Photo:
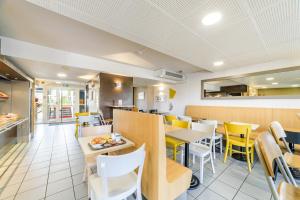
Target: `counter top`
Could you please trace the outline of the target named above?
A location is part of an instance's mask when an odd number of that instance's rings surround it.
[[[27,120],[27,118],[21,118],[17,117],[13,118],[9,118],[3,119],[4,118],[0,116],[0,134],[5,131]]]

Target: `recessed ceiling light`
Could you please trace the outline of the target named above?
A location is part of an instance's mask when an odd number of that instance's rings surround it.
[[[18,78],[16,77],[13,79],[18,80]]]
[[[58,73],[57,76],[60,77],[66,77],[67,75],[63,73]]]
[[[61,82],[57,81],[56,84],[61,84]]]
[[[221,66],[225,63],[222,61],[217,61],[212,64],[215,66]]]
[[[7,73],[6,72],[6,76],[9,76],[11,74]]]
[[[202,24],[208,26],[212,25],[216,23],[221,20],[222,16],[223,15],[219,12],[213,12],[208,14],[202,18]]]
[[[299,84],[292,84],[294,85],[290,85],[293,87],[299,87]]]
[[[274,80],[274,78],[273,77],[269,77],[265,79],[268,81]]]
[[[78,76],[78,78],[86,80],[90,80],[94,78],[96,76],[94,75],[81,75],[83,76]]]
[[[278,83],[277,82],[273,82],[272,85],[278,85]]]

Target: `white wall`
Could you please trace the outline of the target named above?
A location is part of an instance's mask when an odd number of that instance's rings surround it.
[[[200,73],[196,74],[188,75],[187,79],[185,83],[181,84],[171,85],[177,91],[175,99],[173,100],[174,108],[172,112],[177,115],[184,115],[185,105],[196,105],[219,106],[225,106],[248,107],[257,107],[280,108],[300,108],[300,99],[249,99],[227,100],[201,100],[201,79],[207,79],[228,76],[254,72],[268,70],[273,68],[263,68],[259,66],[252,66],[250,67],[233,70],[224,71],[219,73]],[[277,66],[272,69],[278,68]]]

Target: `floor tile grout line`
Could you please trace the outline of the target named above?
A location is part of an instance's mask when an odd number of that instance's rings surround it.
[[[66,133],[64,127],[62,127],[63,132],[64,136],[65,142],[67,153],[68,160],[69,166],[71,177],[72,184],[73,188],[73,191],[74,199],[76,199],[75,188],[73,179],[71,166],[69,156],[69,151],[67,141]]]
[[[52,144],[51,151],[50,162],[48,170],[48,176],[46,184],[46,188],[44,197],[46,200],[47,195],[48,185],[50,173],[51,163],[53,150],[54,140],[54,133],[56,132],[52,132],[51,138]]]

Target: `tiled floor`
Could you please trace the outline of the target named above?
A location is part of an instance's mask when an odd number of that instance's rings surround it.
[[[87,199],[87,185],[82,182],[82,176],[84,164],[83,156],[77,141],[74,137],[74,124],[56,126],[40,125],[37,126],[37,133],[34,140],[29,144],[23,144],[17,145],[4,157],[0,158],[0,200],[37,200],[41,199],[50,200],[70,200]],[[188,199],[207,200],[222,200],[226,199],[245,200],[259,199],[264,200],[271,199],[271,195],[267,186],[262,169],[257,161],[254,166],[253,171],[249,174],[245,163],[230,159],[225,165],[222,161],[222,155],[218,154],[215,163],[216,172],[214,175],[209,164],[205,165],[205,171],[204,184],[197,189],[188,192]],[[191,166],[195,175],[198,176],[199,172],[199,165],[197,161],[194,166]]]

